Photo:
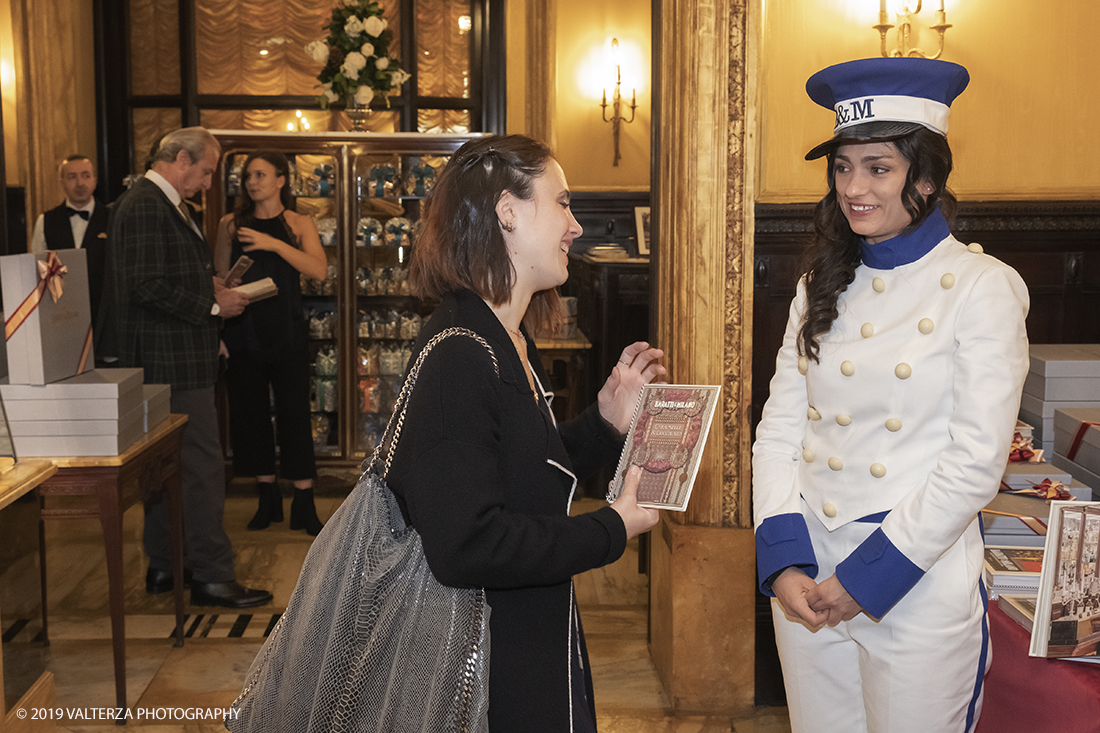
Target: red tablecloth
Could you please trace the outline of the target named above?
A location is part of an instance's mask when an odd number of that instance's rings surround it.
[[[990,631],[993,648],[993,664],[986,678],[983,711],[975,733],[1100,733],[1100,664],[1028,657],[1030,634],[1002,612],[995,601],[989,604]]]

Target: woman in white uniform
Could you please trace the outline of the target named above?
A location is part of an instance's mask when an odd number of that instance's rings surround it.
[[[775,597],[773,615],[794,733],[970,732],[980,715],[982,682],[990,661],[979,512],[995,496],[1007,459],[1028,359],[1026,332],[1027,289],[1016,271],[949,234],[956,201],[946,186],[953,160],[946,139],[949,106],[970,80],[963,66],[934,60],[880,58],[843,63],[815,74],[806,85],[811,99],[837,114],[833,138],[810,151],[807,160],[827,156],[829,192],[814,209],[815,237],[794,302],[752,454],[758,568],[762,591]]]

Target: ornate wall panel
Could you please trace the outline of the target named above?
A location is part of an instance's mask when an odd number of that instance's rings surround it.
[[[130,22],[130,59],[131,93],[135,95],[158,95],[179,94],[181,90],[180,56],[179,51],[179,0],[130,0],[129,12]]]

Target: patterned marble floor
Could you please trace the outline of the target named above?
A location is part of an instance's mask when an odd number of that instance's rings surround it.
[[[272,620],[285,608],[311,540],[304,532],[290,532],[286,522],[259,533],[243,530],[256,505],[246,491],[233,490],[226,506],[226,521],[237,555],[238,577],[244,584],[273,590],[274,602],[246,613],[210,613],[211,609],[188,609],[187,642],[176,649],[170,640],[174,619],[170,593],[150,598],[144,591],[145,564],[140,543],[142,517],[140,508],[133,508],[124,516],[127,629],[127,697],[131,709],[149,711],[184,708],[224,708],[232,702]],[[598,717],[601,733],[789,733],[786,708],[766,708],[743,720],[720,716],[676,716],[671,711],[650,658],[646,642],[646,577],[637,572],[637,542],[633,541],[621,561],[578,577],[576,584],[594,675]],[[47,524],[47,565],[49,572],[50,646],[44,650],[46,666],[55,675],[58,708],[87,710],[114,707],[114,691],[105,567],[99,523],[89,520],[72,520]],[[157,721],[146,718],[129,722],[151,733],[203,733],[225,729],[214,721]],[[71,719],[61,723],[58,730],[85,733],[119,730],[108,721]],[[319,515],[325,520],[337,509],[339,496],[318,498]],[[579,509],[597,507],[596,500],[584,499]]]

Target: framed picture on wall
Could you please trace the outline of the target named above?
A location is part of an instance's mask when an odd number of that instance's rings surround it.
[[[636,230],[636,237],[638,252],[638,256],[647,258],[650,254],[650,217],[651,209],[647,205],[646,207],[634,207]]]

